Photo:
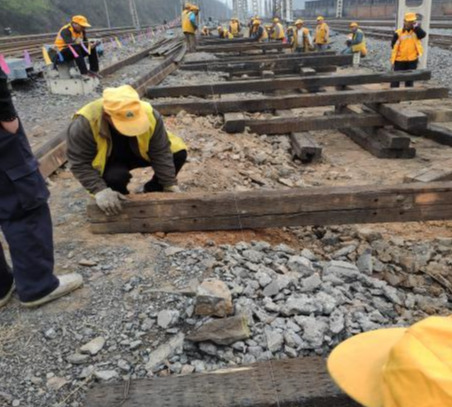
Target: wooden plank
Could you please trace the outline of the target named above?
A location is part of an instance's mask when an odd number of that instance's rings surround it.
[[[124,384],[113,383],[97,385],[88,392],[85,407],[146,407],[150,406],[181,407],[283,407],[303,406],[308,407],[360,407],[356,403],[338,389],[329,376],[324,358],[306,357],[283,360],[274,360],[210,372],[180,376],[173,376],[143,380],[137,380]]]
[[[335,91],[313,94],[306,94],[291,96],[261,97],[253,98],[237,98],[225,100],[217,100],[213,101],[207,100],[197,101],[189,100],[181,101],[179,100],[153,103],[153,106],[161,113],[165,115],[175,115],[183,110],[191,114],[204,115],[225,113],[241,111],[253,112],[307,107],[353,104],[360,103],[391,103],[409,100],[416,100],[442,98],[446,98],[449,92],[449,88],[397,88],[399,89]]]
[[[452,122],[452,108],[449,108],[439,107],[437,108],[423,108],[419,109],[421,112],[427,115],[429,122]]]
[[[365,131],[365,129],[359,128],[351,128],[340,129],[340,131],[365,150],[378,158],[397,159],[410,159],[415,157],[416,151],[414,148],[400,149],[395,149],[386,147],[378,140],[374,136],[374,134]]]
[[[410,147],[411,140],[408,134],[399,130],[393,128],[387,129],[389,128],[381,128],[377,129],[375,134],[374,139],[380,143],[384,147],[392,149],[406,149]]]
[[[439,167],[434,167],[426,168],[407,174],[404,178],[404,182],[422,182],[427,183],[441,181],[452,181],[452,162],[448,162]]]
[[[410,132],[415,135],[425,137],[430,139],[440,144],[452,146],[452,130],[443,126],[436,124],[431,123],[424,129],[412,129]]]
[[[396,104],[367,104],[369,107],[382,115],[392,123],[397,126],[404,130],[410,131],[411,129],[415,128],[419,129],[426,128],[428,123],[428,118],[426,114],[407,108],[401,106]]]
[[[347,66],[352,65],[353,58],[352,55],[326,55],[317,57],[311,56],[300,57],[295,59],[287,59],[279,60],[271,58],[267,60],[248,62],[226,63],[218,63],[210,61],[204,63],[189,65],[185,65],[180,68],[183,70],[198,70],[217,71],[232,72],[236,71],[243,72],[269,69],[282,72],[286,71],[291,72],[299,71],[301,67],[310,67],[312,68],[324,66]]]
[[[392,72],[389,74],[358,74],[336,75],[319,75],[287,78],[259,79],[249,80],[245,82],[241,81],[218,82],[195,85],[166,86],[152,87],[147,87],[146,96],[150,98],[167,97],[196,96],[206,96],[214,94],[224,94],[259,91],[261,92],[279,89],[301,89],[311,87],[344,86],[377,83],[388,83],[396,80],[401,81],[405,73]],[[430,79],[430,71],[411,71],[410,76],[411,80]]]
[[[302,163],[306,164],[320,160],[322,152],[322,147],[315,141],[314,137],[307,132],[291,133],[290,137],[291,141],[292,153],[292,157],[300,159]]]
[[[261,228],[318,225],[439,220],[452,219],[452,182],[426,184],[408,184],[384,186],[378,185],[326,187],[303,189],[288,189],[241,192],[171,194],[160,193],[150,194],[125,202],[123,212],[118,216],[108,217],[94,204],[88,204],[88,215],[93,233],[122,233],[177,232],[201,230],[237,230],[249,228]]]
[[[239,133],[241,128],[249,127],[251,133],[272,135],[285,134],[289,134],[293,132],[298,132],[337,129],[351,127],[364,127],[383,126],[389,123],[383,117],[375,113],[366,113],[358,114],[352,113],[346,114],[322,116],[296,116],[292,114],[292,116],[276,117],[269,119],[248,119],[244,118],[239,127],[238,123],[233,122],[228,126],[225,118],[225,130],[232,133],[234,131],[228,131],[227,128],[233,129],[236,125]]]
[[[224,124],[223,128],[226,132],[231,133],[239,133],[244,131],[245,129],[245,116],[241,113],[227,113],[225,114],[224,115]]]
[[[226,44],[222,46],[216,45],[203,45],[197,47],[197,52],[240,52],[254,50],[252,51],[260,50],[264,51],[269,50],[282,50],[290,48],[290,44],[267,42],[269,43],[261,43],[257,42],[252,43],[236,44]]]

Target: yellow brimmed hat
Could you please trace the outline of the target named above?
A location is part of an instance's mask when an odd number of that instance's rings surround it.
[[[298,19],[297,21],[296,19],[295,25],[304,24],[304,21],[300,19]]]
[[[124,85],[116,88],[106,88],[103,93],[103,108],[105,113],[109,115],[115,128],[124,136],[137,136],[143,134],[149,130],[150,122],[148,117],[137,92],[130,85]]]
[[[367,332],[353,337],[338,345],[331,354],[328,360],[328,370],[337,385],[347,394],[365,407],[407,407],[436,406],[441,407],[452,406],[452,317],[440,317],[436,316],[427,318],[407,328],[391,328]]]
[[[279,18],[275,17],[274,19],[273,17],[273,22],[276,23],[278,23],[280,21]]]
[[[358,23],[356,22],[351,22],[349,26],[352,28],[353,27],[358,27]]]
[[[259,19],[254,19],[252,24],[255,25],[260,25],[260,23],[261,23]]]
[[[324,17],[322,16],[318,16],[317,18],[317,22],[318,21],[324,20]]]
[[[417,20],[417,16],[416,13],[410,12],[409,12],[405,14],[404,19],[405,21],[409,22],[413,22]]]
[[[88,21],[87,18],[81,15],[75,15],[77,16],[73,16],[71,21],[83,27],[91,27],[91,26]]]

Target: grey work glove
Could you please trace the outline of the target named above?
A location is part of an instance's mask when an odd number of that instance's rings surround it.
[[[177,185],[172,185],[170,186],[164,186],[163,188],[163,192],[176,193],[180,193],[181,191],[180,187]]]
[[[123,195],[117,191],[113,191],[111,188],[107,188],[95,194],[95,198],[97,206],[107,215],[118,215],[122,210],[122,206],[121,201],[128,199]]]

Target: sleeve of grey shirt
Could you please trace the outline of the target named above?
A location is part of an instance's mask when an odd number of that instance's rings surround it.
[[[93,194],[95,194],[107,188],[107,186],[100,173],[92,167],[92,163],[97,153],[97,146],[88,121],[83,117],[77,117],[69,126],[67,133],[67,155],[71,171],[84,188]]]
[[[153,136],[152,137],[149,144],[149,149],[148,153],[151,165],[162,186],[169,186],[177,184],[173,156],[170,149],[170,144],[166,130],[162,119],[159,113],[154,110],[154,115],[157,121]]]

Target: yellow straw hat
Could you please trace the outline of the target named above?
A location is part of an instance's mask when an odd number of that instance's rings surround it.
[[[71,21],[83,27],[91,27],[91,26],[88,21],[87,18],[81,15],[75,15],[77,16],[73,16]]]
[[[339,344],[333,351],[328,360],[328,369],[333,379],[342,390],[365,407],[441,407],[452,406],[452,317],[441,317],[435,316],[424,319],[408,328],[391,328],[372,331],[357,335]]]
[[[417,16],[416,13],[410,12],[409,12],[405,14],[404,19],[405,21],[409,22],[413,22],[417,20]]]
[[[304,24],[304,21],[300,19],[298,19],[297,21],[296,19],[295,25]]]
[[[351,29],[353,27],[358,27],[358,23],[356,22],[351,22],[350,25]]]
[[[318,16],[317,18],[317,22],[318,21],[324,20],[324,17],[322,16]]]
[[[106,88],[103,93],[103,106],[104,112],[110,116],[114,126],[122,135],[134,137],[143,134],[149,130],[150,122],[145,110],[137,92],[130,85],[124,85],[116,88]]]

